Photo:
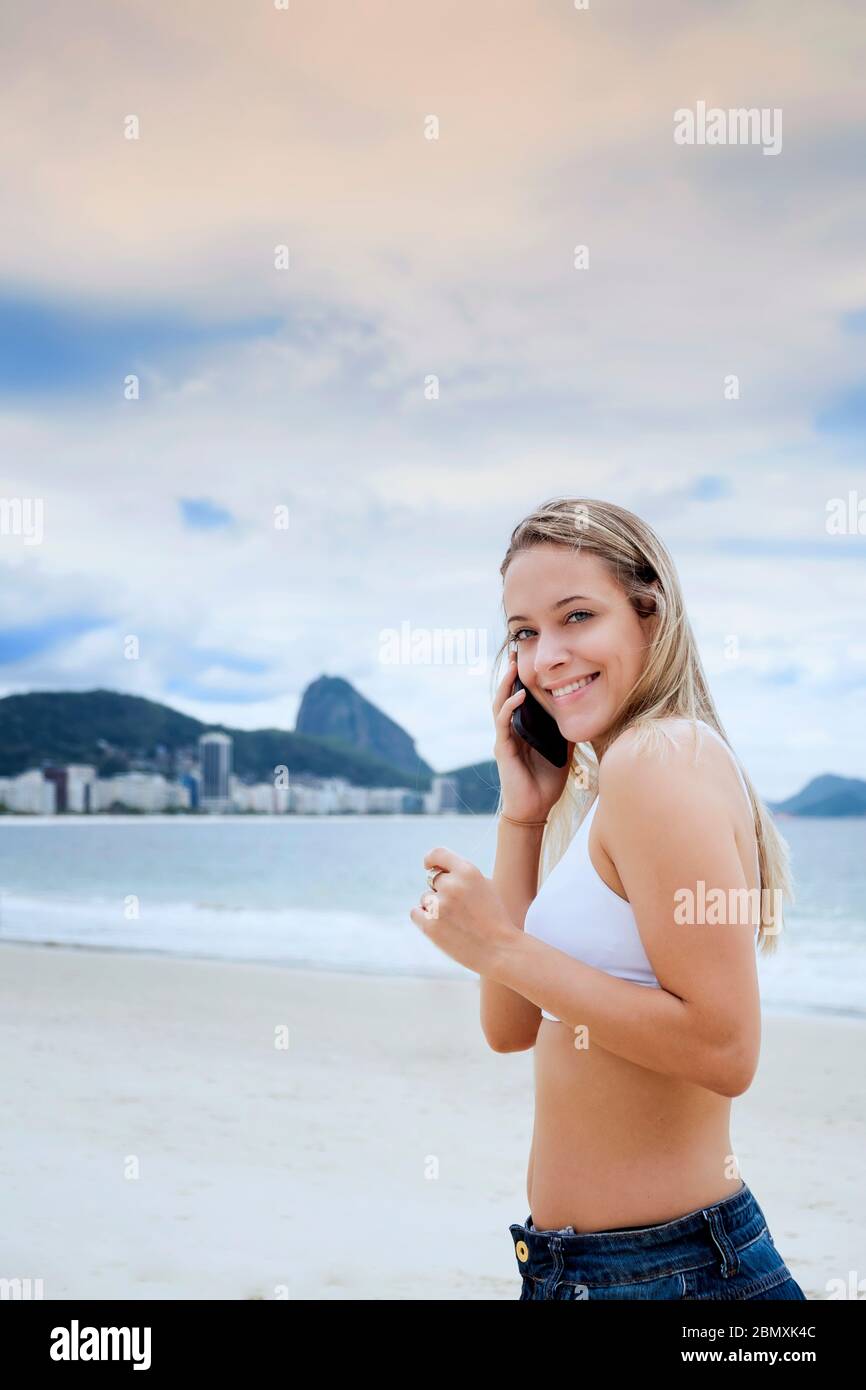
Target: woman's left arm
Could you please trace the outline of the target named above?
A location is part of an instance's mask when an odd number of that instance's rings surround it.
[[[681,1078],[733,1098],[748,1089],[756,1069],[760,1046],[760,1003],[751,912],[743,911],[749,897],[735,840],[729,797],[719,787],[704,758],[694,765],[688,745],[637,754],[629,731],[602,756],[598,792],[605,812],[604,844],[625,889],[660,990],[623,980],[582,962],[524,932],[501,941],[490,975],[581,1032],[581,1038],[649,1069]]]

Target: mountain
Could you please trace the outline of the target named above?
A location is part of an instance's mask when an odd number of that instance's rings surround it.
[[[828,817],[845,817],[866,815],[866,781],[855,778],[845,778],[831,774],[825,774],[811,780],[801,791],[784,801],[776,803],[768,803],[771,810],[797,816]]]
[[[324,675],[313,681],[304,691],[294,732],[274,728],[251,731],[204,723],[159,702],[102,689],[82,692],[37,692],[0,698],[0,776],[8,776],[49,763],[89,763],[104,777],[132,769],[160,771],[171,777],[178,774],[183,756],[196,755],[198,736],[215,728],[233,736],[233,770],[244,780],[270,781],[277,766],[286,765],[290,773],[342,778],[359,787],[407,787],[419,792],[430,790],[433,771],[415,750],[414,740],[395,722],[357,692],[347,680]],[[795,816],[846,817],[866,815],[866,780],[827,774],[815,778],[788,800],[768,804],[771,811]],[[458,808],[467,814],[488,814],[496,809],[499,791],[498,767],[492,759],[450,770],[446,775],[456,782]]]
[[[414,740],[395,722],[357,692],[349,682],[342,678],[324,675],[310,683],[304,692],[296,720],[296,733],[323,739],[336,740],[339,744],[361,750],[404,772],[409,786],[415,787],[418,777],[429,778],[433,770],[416,752]]]
[[[866,815],[866,780],[824,774],[812,780],[800,792],[784,801],[766,803],[771,811],[796,816],[821,817],[849,817]],[[494,812],[498,803],[499,783],[497,764],[493,759],[470,766],[454,769],[446,774],[457,782],[458,804],[462,811],[479,814]]]
[[[355,785],[369,787],[408,786],[419,792],[430,790],[431,769],[417,757],[410,772],[361,744],[278,729],[240,730],[220,724],[206,724],[158,702],[108,690],[99,689],[82,692],[37,692],[0,698],[0,776],[10,776],[47,764],[85,763],[94,765],[102,777],[137,768],[176,776],[180,755],[196,754],[199,735],[217,729],[233,737],[233,769],[242,779],[271,781],[275,766],[286,765],[290,773],[342,778]],[[414,748],[411,738],[372,706],[367,708],[395,730]]]

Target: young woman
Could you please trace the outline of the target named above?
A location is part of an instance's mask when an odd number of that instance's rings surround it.
[[[425,859],[430,890],[409,916],[439,948],[480,975],[482,1030],[496,1052],[535,1049],[535,1119],[527,1182],[529,1216],[510,1227],[524,1299],[805,1299],[777,1249],[760,1206],[740,1174],[729,1131],[731,1100],[751,1085],[760,1052],[760,1007],[755,951],[773,951],[782,923],[780,899],[791,892],[786,845],[729,747],[707,686],[673,561],[649,525],[620,507],[595,500],[563,498],[547,502],[517,526],[501,568],[507,635],[497,656],[512,652],[493,703],[501,791],[496,860],[492,880],[447,848],[437,846]],[[516,707],[530,698],[550,713],[567,745],[566,763],[560,768],[522,741],[511,724]],[[512,693],[517,674],[526,689]]]

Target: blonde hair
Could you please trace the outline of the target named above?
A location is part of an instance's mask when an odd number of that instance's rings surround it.
[[[624,508],[600,500],[559,497],[546,501],[516,526],[500,570],[503,579],[516,554],[542,544],[557,545],[601,560],[641,619],[656,617],[655,631],[642,672],[624,698],[604,734],[606,748],[627,728],[637,731],[636,747],[656,747],[671,734],[658,721],[673,717],[691,721],[697,747],[697,720],[703,720],[721,736],[742,772],[752,806],[760,869],[760,899],[762,906],[758,941],[765,955],[774,952],[783,926],[782,897],[793,901],[789,848],[727,739],[713,701],[686,611],[680,581],[670,553],[648,524]],[[539,886],[559,861],[592,803],[597,789],[598,763],[590,744],[576,743],[563,793],[551,812],[542,838]],[[501,680],[500,660],[512,642],[507,632],[493,662],[493,686]],[[503,805],[500,791],[497,815]]]

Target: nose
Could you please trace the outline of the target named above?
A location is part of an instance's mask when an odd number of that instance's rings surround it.
[[[561,633],[555,631],[548,634],[541,633],[536,640],[533,656],[533,665],[535,678],[538,684],[548,685],[555,676],[558,669],[567,664],[572,656],[567,641]]]

